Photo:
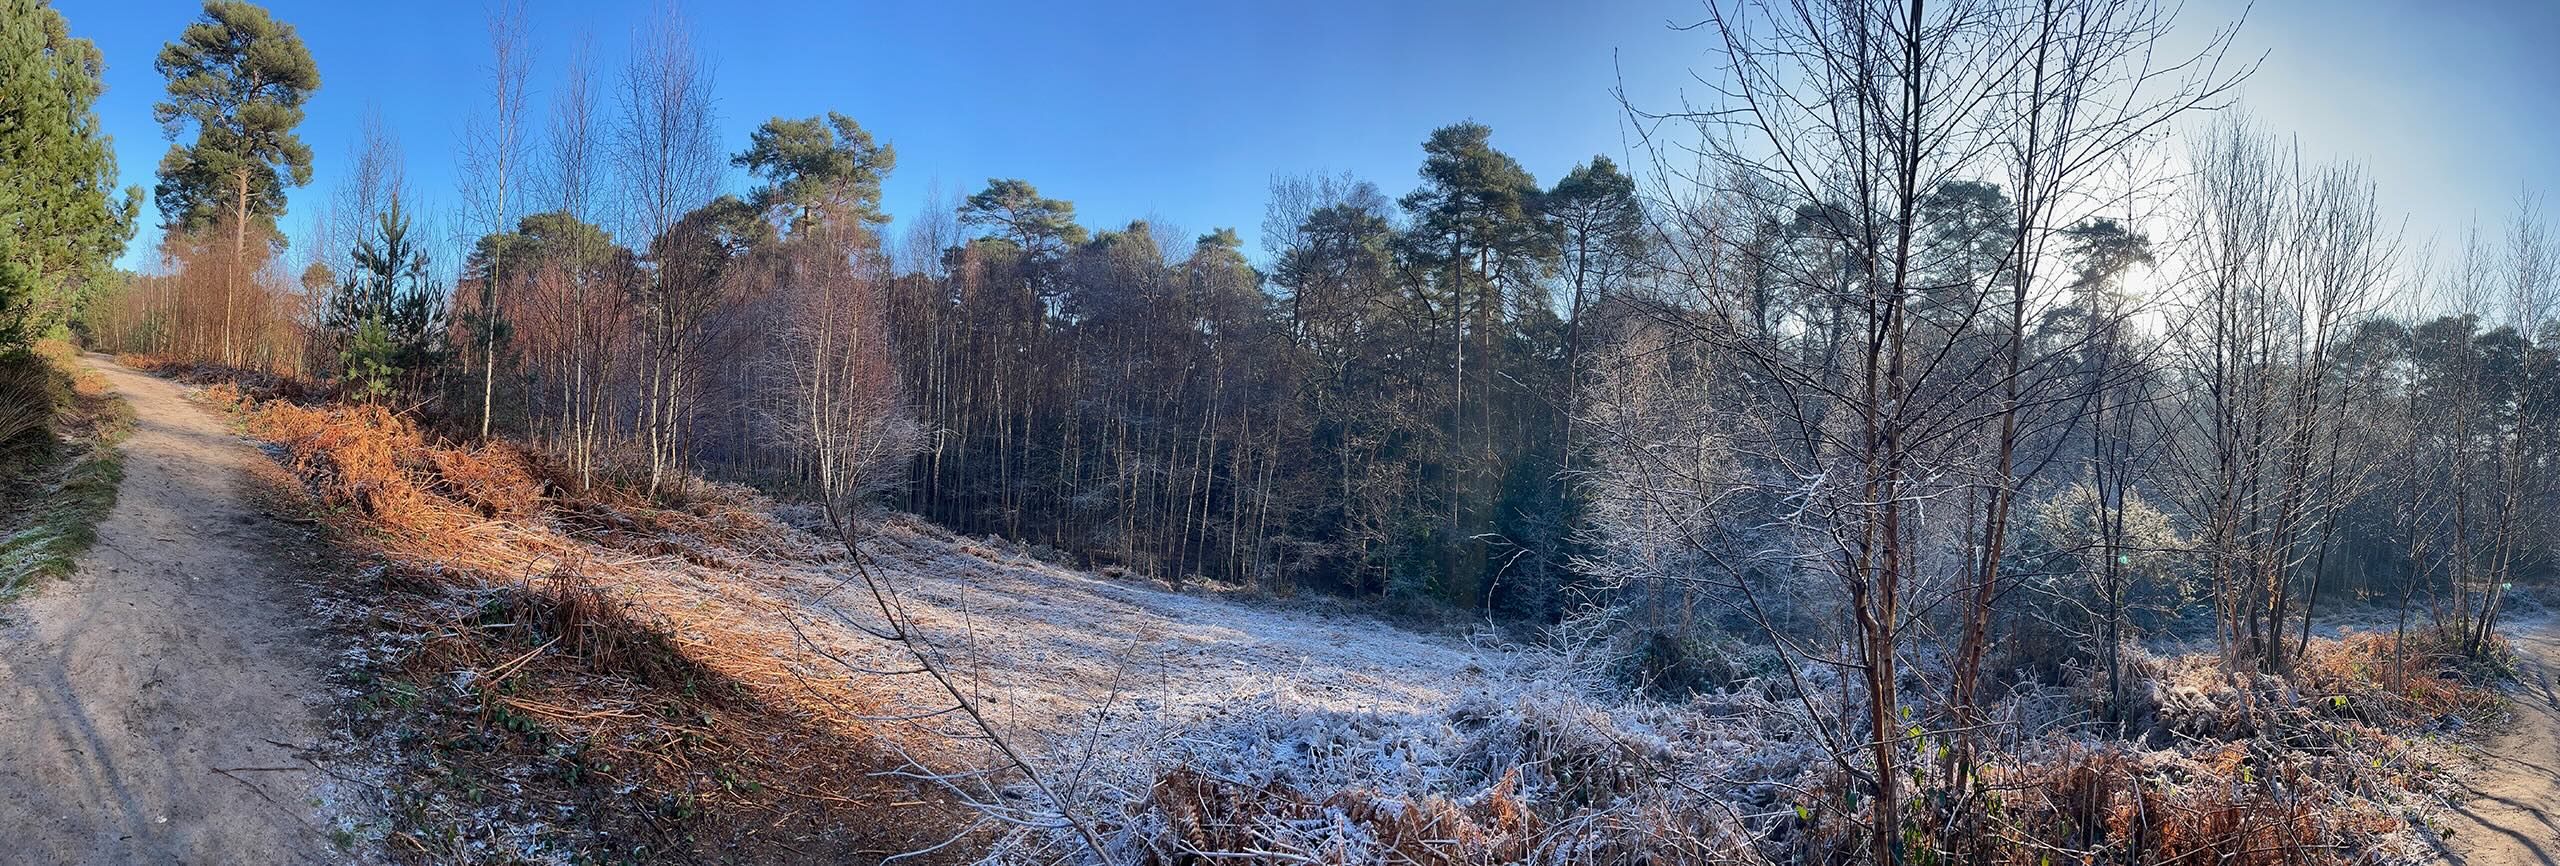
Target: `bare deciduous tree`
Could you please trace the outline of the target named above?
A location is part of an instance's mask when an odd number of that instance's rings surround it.
[[[2188,198],[2187,297],[2172,325],[2183,371],[2197,390],[2179,419],[2180,504],[2199,533],[2195,545],[2216,595],[2223,645],[2230,661],[2280,671],[2287,660],[2283,636],[2303,570],[2321,548],[2330,513],[2342,506],[2361,478],[2325,460],[2356,394],[2341,375],[2333,353],[2354,325],[2373,312],[2382,283],[2397,268],[2397,238],[2381,226],[2370,184],[2352,164],[2302,172],[2296,157],[2240,119],[2220,122],[2189,156],[2195,169]]]
[[[527,153],[528,84],[532,59],[521,0],[506,0],[488,9],[486,25],[490,51],[490,88],[487,115],[476,117],[463,139],[463,198],[482,236],[511,230],[515,204],[511,196],[521,184],[521,167]],[[485,274],[475,281],[478,289],[474,340],[482,377],[479,413],[479,436],[489,437],[495,403],[499,344],[502,338],[501,291],[509,285],[504,247],[492,248]]]
[[[625,234],[655,245],[675,231],[680,220],[714,195],[725,159],[718,146],[711,69],[693,45],[683,19],[673,7],[666,7],[637,35],[622,76],[612,150],[623,198]],[[641,432],[648,455],[651,492],[655,492],[682,463],[684,430],[705,309],[720,287],[702,278],[703,268],[672,268],[660,257],[644,279],[640,315]]]

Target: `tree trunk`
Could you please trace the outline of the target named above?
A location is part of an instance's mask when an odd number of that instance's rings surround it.
[[[239,363],[234,353],[235,313],[240,269],[245,265],[245,232],[248,201],[248,169],[244,166],[236,174],[236,190],[234,224],[234,241],[230,268],[226,269],[224,291],[224,315],[222,329],[221,355],[225,363]]]

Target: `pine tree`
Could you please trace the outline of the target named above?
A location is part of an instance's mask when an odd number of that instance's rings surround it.
[[[734,157],[732,163],[767,181],[752,197],[759,209],[795,208],[794,221],[803,222],[829,215],[855,218],[872,225],[888,222],[889,216],[880,210],[880,182],[896,167],[895,147],[874,143],[872,135],[851,118],[832,111],[824,117],[797,119],[772,118],[752,133],[750,149]]]
[[[120,202],[111,194],[117,171],[109,138],[102,134],[93,105],[103,90],[101,57],[89,41],[69,37],[65,18],[40,0],[0,0],[0,116],[0,199],[0,264],[0,336],[1,349],[67,322],[82,291],[112,277],[111,262],[132,235],[136,204],[132,190]]]
[[[1516,329],[1515,308],[1527,307],[1522,295],[1552,264],[1556,249],[1551,231],[1535,217],[1541,191],[1534,178],[1514,158],[1490,146],[1490,128],[1470,121],[1436,129],[1424,144],[1423,186],[1400,200],[1413,222],[1402,249],[1421,281],[1415,286],[1446,328],[1443,346],[1450,360],[1443,433],[1436,468],[1445,496],[1439,567],[1442,594],[1452,600],[1491,601],[1479,595],[1488,566],[1490,519],[1518,442],[1500,441],[1503,411],[1523,406],[1516,393],[1497,400],[1496,387],[1516,390],[1515,378],[1502,367]]]
[[[315,64],[293,26],[276,21],[265,9],[239,0],[206,0],[202,18],[185,29],[179,41],[165,45],[154,66],[168,80],[167,99],[155,105],[153,113],[173,139],[190,123],[198,133],[191,144],[174,144],[162,160],[154,195],[166,229],[187,234],[227,224],[232,233],[232,266],[226,275],[222,353],[233,358],[234,316],[253,233],[263,244],[282,244],[273,220],[284,212],[286,188],[310,182],[311,150],[293,133],[304,117],[303,105],[321,82]]]
[[[341,336],[341,373],[347,386],[363,400],[380,400],[402,390],[419,392],[443,363],[444,287],[434,280],[427,256],[412,235],[410,217],[395,196],[371,233],[351,253],[355,267],[330,298],[323,325]]]

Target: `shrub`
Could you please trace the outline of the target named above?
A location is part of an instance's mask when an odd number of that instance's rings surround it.
[[[0,353],[0,456],[19,453],[30,447],[37,447],[50,438],[46,428],[56,408],[57,376],[39,357],[27,352]]]

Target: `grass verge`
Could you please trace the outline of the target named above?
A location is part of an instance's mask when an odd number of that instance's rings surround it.
[[[0,600],[12,597],[46,579],[69,575],[78,557],[96,542],[95,526],[112,510],[124,470],[116,445],[132,429],[132,408],[112,393],[102,377],[77,366],[75,348],[49,341],[33,352],[0,359],[0,389],[13,395],[11,402],[42,407],[46,417],[0,442]]]

